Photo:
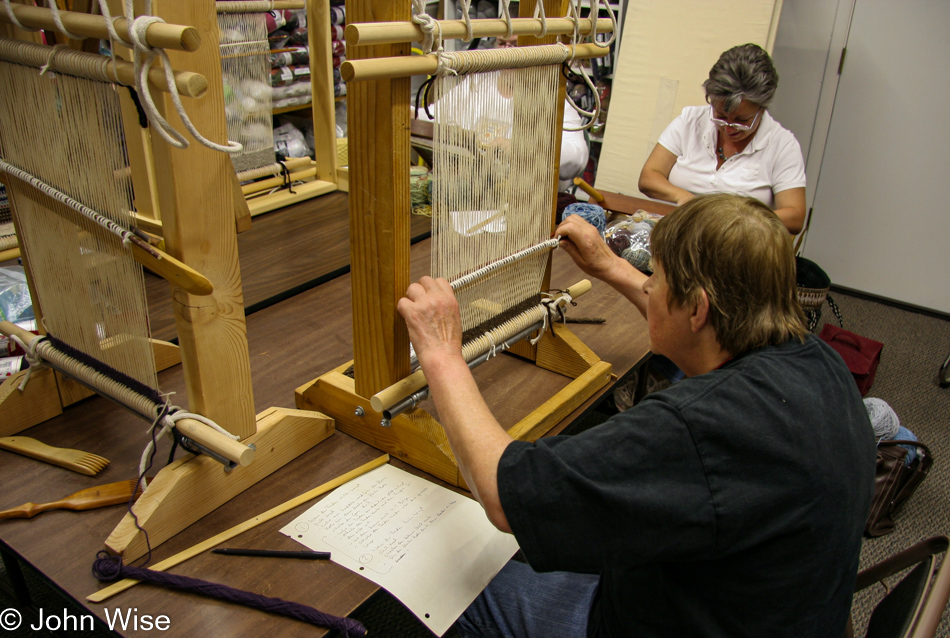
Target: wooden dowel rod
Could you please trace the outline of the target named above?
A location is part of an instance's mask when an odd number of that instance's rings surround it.
[[[201,43],[201,35],[196,27],[161,23],[151,23],[146,29],[146,43],[153,47],[180,50],[191,52],[197,50]],[[106,19],[102,16],[70,11],[59,11],[62,23],[71,33],[89,38],[106,39],[110,37]],[[57,30],[52,11],[46,8],[15,4],[11,4],[16,19],[25,26],[36,29]],[[122,16],[114,20],[116,31],[123,40],[131,42],[129,31],[129,21]],[[0,22],[14,24],[5,9],[0,7]]]
[[[342,77],[346,82],[388,79],[421,75],[434,75],[438,69],[438,60],[435,54],[420,56],[416,55],[412,56],[350,60],[344,61],[340,68]],[[574,52],[574,59],[586,59],[605,56],[610,52],[609,48],[601,47],[590,43],[578,45],[568,45]]]
[[[385,388],[371,397],[370,403],[373,410],[381,413],[415,392],[427,386],[427,381],[421,368],[408,376]],[[591,288],[591,282],[587,279],[583,279],[567,289],[567,293],[574,299],[588,292]],[[470,355],[465,354],[467,361],[482,353],[475,352]],[[537,318],[538,322],[543,318],[542,314]],[[534,309],[530,309],[525,313],[530,313]]]
[[[236,536],[332,490],[364,474],[389,462],[389,455],[386,454],[330,481],[223,532],[150,567],[153,571],[164,571],[179,564]],[[139,583],[134,579],[125,579],[87,596],[89,602],[99,603]]]
[[[248,446],[221,433],[202,422],[194,419],[186,418],[176,422],[175,426],[183,435],[221,456],[241,466],[247,466],[253,461],[255,450]]]
[[[180,95],[195,98],[204,96],[208,88],[207,79],[201,74],[188,71],[173,71],[176,87]],[[116,71],[115,74],[122,85],[134,87],[135,81],[134,64],[124,60],[116,59],[114,63],[110,62],[110,75],[114,67]],[[150,69],[147,77],[150,86],[167,93],[171,92],[163,69],[153,65]]]
[[[249,169],[237,172],[237,177],[240,181],[244,181],[264,177],[270,177],[280,174],[282,169],[281,165],[291,172],[311,165],[315,162],[310,157],[300,157],[298,158],[288,158],[282,162],[263,166],[258,168]]]
[[[59,52],[54,55],[52,47],[23,41],[0,39],[0,59],[37,68],[50,64],[50,69],[61,73],[103,81],[113,81],[117,79],[119,83],[128,86],[135,86],[135,73],[133,63],[118,58],[112,60],[98,54],[72,50]],[[188,71],[184,72],[174,71],[175,83],[180,95],[197,98],[205,94],[208,86],[206,78],[201,74]],[[149,84],[155,88],[166,92],[170,91],[163,68],[152,67],[148,73]],[[105,78],[96,72],[104,61],[106,65]],[[0,16],[4,10],[0,7]]]
[[[278,176],[255,182],[241,186],[242,192],[246,195],[256,193],[283,185],[285,182],[284,176]],[[289,178],[291,182],[305,179],[311,177],[315,177],[317,172],[315,167],[311,167],[303,170],[290,173]]]
[[[593,200],[599,204],[604,202],[604,196],[582,178],[576,177],[573,181],[574,184],[579,187],[590,196]]]
[[[0,322],[0,334],[6,335],[8,337],[18,337],[28,348],[34,339],[39,338],[39,335],[33,333],[9,321],[4,320]]]
[[[6,250],[0,251],[0,262],[17,259],[21,256],[20,248],[13,248]]]
[[[213,284],[203,275],[180,261],[156,248],[155,250],[161,255],[160,260],[135,244],[131,244],[131,253],[133,258],[142,265],[148,268],[170,283],[180,287],[188,293],[199,296],[207,296],[214,292]]]
[[[148,268],[171,283],[180,287],[190,294],[204,296],[212,294],[214,290],[213,284],[203,275],[180,261],[154,247],[150,247],[154,254],[134,243],[129,244],[132,257],[142,265]],[[56,205],[50,206],[46,209],[59,215],[68,221],[80,227],[89,220],[70,206],[55,199],[24,181],[25,185],[34,188],[35,193],[48,196]],[[122,241],[118,235],[108,233],[117,242]]]
[[[356,46],[412,42],[422,42],[424,34],[420,26],[410,22],[379,22],[375,23],[355,23],[346,26],[344,32],[346,43],[351,46]],[[508,32],[505,20],[500,19],[471,20],[473,37],[494,37],[505,36]],[[513,35],[540,36],[542,29],[541,18],[512,18]],[[443,39],[458,39],[468,37],[464,20],[439,20]],[[547,18],[547,35],[569,35],[574,33],[574,20],[569,18]],[[597,33],[607,33],[613,30],[611,22],[608,18],[600,18],[597,22]],[[584,18],[579,21],[579,34],[589,34],[592,27],[592,19]]]

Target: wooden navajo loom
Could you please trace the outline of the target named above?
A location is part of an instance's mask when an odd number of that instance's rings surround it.
[[[17,5],[0,13],[0,30],[10,24],[9,33],[30,39],[29,29],[57,29],[73,40],[84,37],[111,39],[114,46],[131,45],[129,32],[136,31],[136,55],[164,57],[161,70],[138,58],[134,63],[60,46],[53,47],[6,37],[0,39],[0,93],[10,97],[0,103],[0,157],[34,298],[46,337],[40,339],[7,323],[0,325],[30,351],[33,367],[6,381],[0,390],[0,435],[16,433],[56,414],[83,395],[75,380],[152,421],[151,438],[128,432],[143,441],[143,467],[159,433],[170,434],[190,453],[164,467],[106,541],[106,547],[131,562],[333,433],[333,420],[313,412],[272,408],[255,415],[235,228],[234,172],[227,151],[220,63],[214,0],[184,2],[165,0],[152,3],[152,17],[130,16],[113,21],[106,17]],[[137,228],[128,176],[133,170],[124,141],[139,124],[123,123],[118,97],[129,92],[130,85],[143,102],[154,96],[155,109],[148,114],[157,195],[163,215],[164,254]],[[142,264],[171,284],[179,347],[148,339]],[[157,388],[157,352],[175,354],[179,349],[187,387],[187,409],[175,407]],[[178,109],[171,85],[188,98]],[[190,145],[177,131],[186,128],[193,133]],[[161,115],[170,129],[159,134]]]
[[[410,283],[410,149],[409,76],[451,69],[438,79],[434,147],[432,274],[450,279],[462,310],[466,358],[472,366],[505,349],[573,380],[508,430],[515,439],[536,440],[608,382],[611,369],[562,324],[549,319],[590,284],[584,281],[566,292],[547,294],[554,226],[561,128],[565,90],[561,64],[571,58],[602,56],[608,51],[594,44],[560,44],[556,34],[591,33],[591,20],[543,17],[566,14],[567,2],[544,1],[542,17],[481,21],[443,21],[437,25],[442,37],[497,37],[511,32],[540,45],[446,55],[440,50],[423,56],[409,56],[410,42],[427,39],[418,6],[414,19],[408,2],[353,0],[347,6],[348,59],[341,70],[348,83],[348,113],[351,168],[350,201],[354,360],[296,389],[297,406],[333,415],[338,428],[454,485],[463,483],[444,431],[433,416],[417,406],[427,395],[425,379],[412,360],[407,330],[395,307]],[[455,98],[467,92],[488,104],[455,104]],[[521,16],[535,16],[534,2],[520,2]]]

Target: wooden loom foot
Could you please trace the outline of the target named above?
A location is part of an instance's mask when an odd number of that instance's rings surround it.
[[[18,387],[29,370],[21,371],[9,377],[0,384],[0,437],[16,434],[37,424],[59,415],[62,411],[55,373],[50,368],[41,368],[33,371],[29,381],[22,392]]]
[[[356,395],[354,379],[344,374],[350,362],[296,389],[296,405],[300,408],[320,411],[336,419],[337,429],[449,483],[463,487],[464,483],[442,427],[430,414],[419,408],[393,418],[390,427],[381,427],[382,414],[371,409],[369,398]],[[570,383],[507,431],[515,440],[534,441],[547,432],[609,382],[612,366],[601,360],[564,326],[555,326],[555,337],[547,336],[538,343],[538,365],[574,379]]]
[[[220,463],[204,455],[185,457],[163,468],[155,477],[133,508],[140,526],[148,530],[148,540],[153,548],[163,542],[330,436],[334,430],[333,419],[316,412],[274,407],[257,414],[257,432],[242,442],[256,445],[255,459],[251,464],[226,472]],[[137,528],[131,513],[126,515],[105,542],[107,549],[121,556],[126,564],[147,553],[146,536]]]
[[[433,417],[423,410],[418,409],[395,417],[390,427],[381,426],[382,414],[373,410],[368,397],[356,395],[354,379],[344,374],[345,370],[353,365],[351,361],[294,390],[297,408],[320,411],[335,418],[337,429],[449,483],[459,486],[461,478],[443,429]]]
[[[338,190],[336,183],[319,180],[315,180],[299,185],[294,185],[292,194],[289,190],[282,190],[271,194],[254,197],[247,200],[247,204],[251,217],[261,214],[331,192]]]

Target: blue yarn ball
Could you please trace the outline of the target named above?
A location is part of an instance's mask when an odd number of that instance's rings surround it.
[[[562,219],[565,219],[571,215],[577,215],[595,227],[603,237],[606,229],[606,212],[600,205],[579,202],[568,205],[563,211]]]

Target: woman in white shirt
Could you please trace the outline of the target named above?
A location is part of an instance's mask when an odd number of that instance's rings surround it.
[[[796,234],[802,230],[805,219],[805,171],[800,146],[793,134],[773,119],[767,109],[778,85],[778,75],[767,53],[757,45],[745,44],[725,51],[709,72],[709,78],[703,83],[708,106],[688,106],[666,129],[643,167],[638,184],[641,192],[654,198],[681,204],[702,193],[725,192],[755,197],[773,208],[790,232]]]

